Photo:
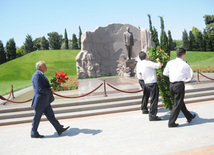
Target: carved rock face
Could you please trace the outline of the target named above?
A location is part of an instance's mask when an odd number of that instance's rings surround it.
[[[82,35],[81,39],[82,43],[82,48],[79,54],[77,55],[76,60],[77,74],[78,78],[82,78],[95,77],[104,76],[117,75],[120,70],[119,68],[124,64],[127,58],[126,48],[125,45],[123,35],[127,27],[129,27],[131,32],[133,33],[134,43],[132,57],[136,59],[138,56],[139,52],[143,50],[146,51],[148,47],[152,45],[151,36],[150,32],[147,29],[141,30],[131,25],[127,24],[111,24],[105,27],[97,27],[94,31],[90,32],[86,32]]]

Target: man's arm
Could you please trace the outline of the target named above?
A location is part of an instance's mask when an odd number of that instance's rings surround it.
[[[163,75],[165,76],[169,76],[169,73],[168,62],[165,68],[164,67]]]

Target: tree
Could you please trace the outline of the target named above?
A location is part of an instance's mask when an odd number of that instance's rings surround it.
[[[65,49],[69,49],[68,41],[67,32],[65,28],[64,39],[65,45]]]
[[[41,39],[41,49],[44,50],[49,50],[49,43],[47,39],[43,36]]]
[[[200,30],[195,27],[194,28],[193,26],[192,31],[194,38],[194,45],[193,43],[194,50],[199,50],[198,40],[197,36],[200,31]]]
[[[208,37],[207,32],[204,28],[203,35],[203,51],[207,51],[207,49]]]
[[[78,46],[76,34],[73,34],[72,37],[72,49],[78,49]]]
[[[189,41],[188,34],[186,30],[184,30],[183,33],[182,37],[183,43],[183,48],[187,50],[189,50]]]
[[[210,35],[214,35],[214,15],[206,15],[204,16],[203,17],[205,21],[206,27],[206,29],[212,34]]]
[[[29,53],[33,51],[34,51],[34,47],[33,40],[31,36],[32,35],[27,34],[24,44],[25,48],[25,54]]]
[[[154,38],[153,42],[154,40],[155,46],[156,47],[157,47],[161,44],[159,44],[158,33],[155,27],[153,27]]]
[[[42,38],[40,37],[38,38],[37,38],[33,41],[34,47],[35,52],[37,50],[41,50],[42,48]]]
[[[16,50],[16,56],[19,57],[23,56],[25,54],[24,49],[25,51],[24,46],[23,44],[21,47],[17,47]]]
[[[6,44],[6,49],[8,60],[12,60],[16,58],[16,45],[14,39],[13,38],[9,40]]]
[[[198,50],[203,51],[203,47],[204,49],[203,44],[203,37],[201,31],[200,31],[196,33],[196,42],[198,46]]]
[[[208,33],[208,40],[207,47],[209,51],[214,51],[214,46],[213,42],[214,40],[213,35],[210,34],[212,33]]]
[[[183,47],[183,41],[181,40],[175,40],[173,41],[175,44],[174,50],[175,49]]]
[[[154,28],[156,27],[152,27],[152,23],[150,14],[148,14],[149,20],[149,25],[151,34],[152,40],[155,44],[155,47],[159,46],[158,33],[156,29]]]
[[[193,35],[192,31],[189,31],[189,50],[192,51],[193,51],[195,43],[194,35]]]
[[[82,32],[80,26],[79,27],[79,35],[78,44],[78,48],[81,49],[81,40]]]
[[[171,35],[171,31],[169,29],[168,31],[168,47],[169,51],[173,50],[174,46],[173,48],[173,40]],[[170,56],[170,55],[169,54],[169,56]]]
[[[168,39],[166,33],[164,29],[164,22],[163,17],[159,16],[160,17],[161,25],[161,29],[160,44],[160,48],[164,50],[169,56],[170,54],[170,52],[168,48]]]
[[[63,36],[58,34],[57,32],[50,32],[52,33],[48,33],[49,39],[48,37],[49,41],[50,47],[52,49],[60,49],[61,48],[62,40]]]
[[[6,55],[4,47],[2,42],[0,39],[0,64],[7,62],[6,61]]]

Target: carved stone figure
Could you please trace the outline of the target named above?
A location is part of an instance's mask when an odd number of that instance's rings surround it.
[[[128,59],[131,59],[132,55],[132,47],[134,44],[134,40],[132,32],[130,32],[130,28],[128,26],[126,29],[126,32],[124,32],[124,41],[126,48],[128,56]]]

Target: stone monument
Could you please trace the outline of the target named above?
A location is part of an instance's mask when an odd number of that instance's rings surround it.
[[[124,32],[127,31],[127,27],[129,27],[129,31],[133,33],[133,43],[131,57],[136,60],[138,60],[138,55],[140,51],[147,51],[148,47],[154,44],[151,39],[151,33],[146,29],[139,29],[136,27],[129,24],[111,24],[105,27],[98,27],[92,32],[88,31],[82,34],[81,39],[82,46],[80,51],[77,56],[76,59],[77,74],[78,78],[84,78],[104,76],[121,75],[126,75],[128,76],[134,74],[129,71],[131,66],[136,67],[132,65],[127,68],[126,61],[129,57],[126,46],[124,44]]]

